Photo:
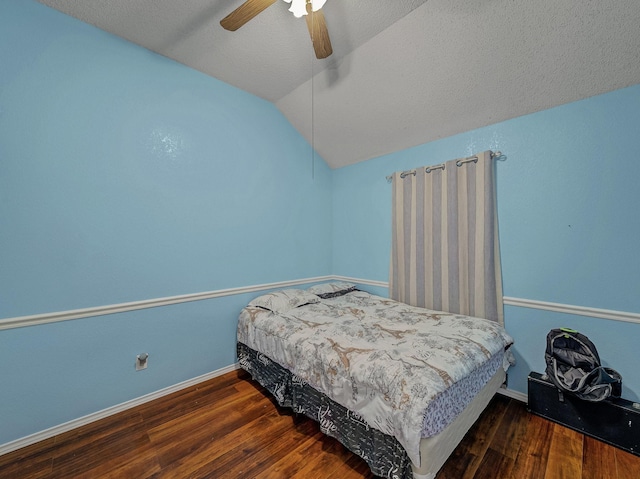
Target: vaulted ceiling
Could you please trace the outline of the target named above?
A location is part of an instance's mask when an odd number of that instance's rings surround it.
[[[274,103],[331,167],[340,167],[448,136],[609,91],[640,83],[640,0],[329,0],[323,9],[334,52],[327,60],[315,59],[305,20],[293,17],[284,1],[278,1],[237,31],[225,31],[218,22],[245,0],[38,0],[54,8]]]

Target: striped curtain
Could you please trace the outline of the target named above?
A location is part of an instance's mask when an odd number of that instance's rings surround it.
[[[397,172],[393,174],[392,253],[390,275],[390,297],[401,302],[430,309],[486,318],[503,324],[502,286],[497,219],[495,177],[492,154],[489,150],[473,157],[449,161],[444,164],[405,172]]]

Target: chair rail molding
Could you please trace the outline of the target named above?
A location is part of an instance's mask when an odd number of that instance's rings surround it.
[[[261,284],[196,293],[114,304],[79,309],[0,319],[0,330],[17,328],[104,315],[164,306],[188,302],[205,300],[227,296],[261,291],[265,290],[285,288],[311,283],[333,280],[334,276],[322,276],[295,280]]]
[[[558,312],[563,313],[619,321],[635,323],[640,324],[640,313],[629,312],[580,306],[549,302],[509,297],[503,297],[503,301],[505,305]]]
[[[377,287],[388,288],[388,282],[337,275],[329,275],[286,281],[253,285],[159,298],[70,310],[0,319],[0,330],[11,329],[90,317],[164,306],[188,302],[212,299],[226,296],[284,288],[329,281],[345,281]],[[551,311],[569,314],[640,324],[640,313],[595,308],[511,297],[504,296],[502,301],[506,305]]]

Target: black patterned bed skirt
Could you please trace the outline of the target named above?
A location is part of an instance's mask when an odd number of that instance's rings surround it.
[[[259,383],[272,394],[280,406],[291,408],[297,414],[302,414],[318,422],[321,430],[325,434],[335,438],[351,451],[361,457],[368,465],[375,475],[390,479],[412,479],[413,475],[410,461],[404,449],[395,438],[370,427],[356,414],[319,392],[273,360],[241,343],[237,343],[237,352],[240,366],[245,370]]]

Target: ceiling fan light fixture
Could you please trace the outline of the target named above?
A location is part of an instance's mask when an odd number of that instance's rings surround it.
[[[296,18],[300,18],[305,15],[307,15],[306,4],[311,3],[313,12],[320,10],[323,6],[327,0],[283,0],[286,2],[291,4],[289,11],[293,13]]]
[[[299,18],[306,15],[305,19],[312,43],[315,54],[317,59],[324,59],[331,55],[333,52],[324,15],[321,9],[327,0],[283,0],[292,5],[289,9],[295,16]],[[221,26],[225,29],[231,31],[236,31],[267,8],[277,2],[277,0],[246,0],[241,5],[220,21]],[[314,14],[307,15],[314,12]]]

